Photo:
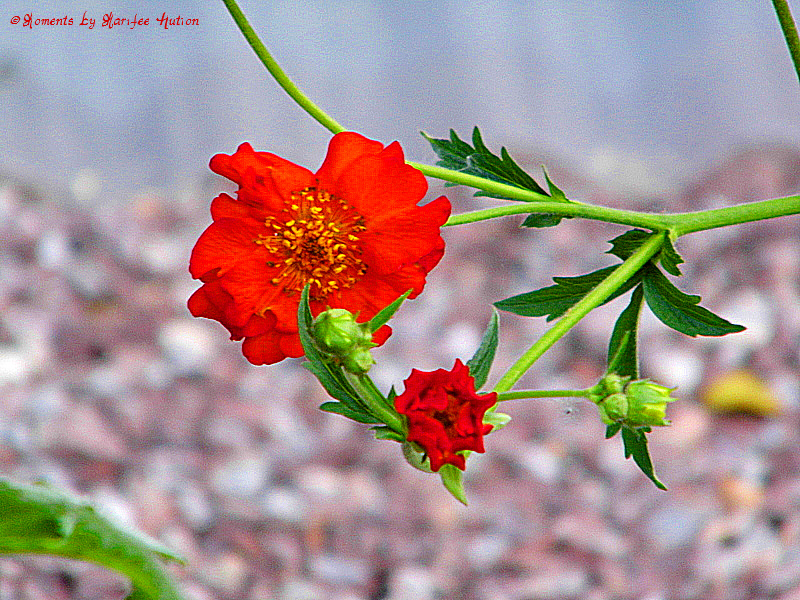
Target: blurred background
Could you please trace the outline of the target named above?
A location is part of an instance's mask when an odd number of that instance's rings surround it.
[[[679,390],[668,412],[674,426],[650,435],[656,470],[670,491],[659,491],[623,456],[620,439],[607,440],[593,405],[559,399],[508,403],[512,425],[486,439],[487,453],[470,458],[466,509],[448,496],[436,479],[405,465],[396,444],[372,440],[365,427],[317,410],[325,395],[297,360],[270,367],[252,367],[218,323],[191,318],[184,304],[197,285],[187,274],[189,252],[209,220],[209,201],[231,184],[206,169],[213,153],[232,153],[242,140],[316,170],[331,135],[293,104],[267,75],[220,2],[11,2],[0,8],[0,432],[0,472],[22,481],[44,480],[89,497],[118,519],[141,529],[186,555],[189,565],[174,570],[189,599],[483,600],[800,598],[800,240],[796,216],[682,237],[677,248],[688,261],[679,288],[703,295],[703,305],[749,330],[723,339],[691,339],[666,329],[646,312],[642,327],[642,374]],[[770,2],[437,2],[335,1],[320,3],[246,1],[241,6],[277,60],[306,93],[345,126],[386,143],[398,139],[412,160],[436,160],[419,131],[444,138],[452,127],[467,138],[477,124],[491,149],[505,147],[537,177],[542,163],[570,198],[614,207],[658,211],[696,210],[785,195],[800,189],[800,90]],[[612,225],[569,221],[552,230],[521,230],[517,218],[446,230],[447,251],[420,298],[404,306],[373,373],[380,386],[401,385],[413,367],[429,371],[471,356],[490,315],[489,303],[612,263],[606,242],[624,230]],[[126,584],[100,569],[73,562],[23,557],[0,559],[0,600],[123,598]],[[590,386],[603,373],[607,340],[624,300],[596,311],[539,361],[519,386],[552,389]],[[494,379],[548,327],[543,320],[503,315]],[[457,212],[493,204],[458,188],[446,188]],[[74,18],[74,26],[12,26],[11,18]],[[102,28],[103,14],[151,19],[148,26]],[[154,21],[164,13],[199,23],[164,29]],[[92,30],[79,26],[84,13],[97,21]],[[446,190],[431,180],[431,199]]]

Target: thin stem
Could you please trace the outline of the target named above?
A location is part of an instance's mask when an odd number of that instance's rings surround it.
[[[503,401],[519,399],[540,398],[556,398],[579,397],[589,397],[591,389],[583,390],[532,390],[505,392],[498,393],[497,400]]]
[[[679,213],[662,216],[668,223],[668,228],[672,230],[676,236],[681,236],[689,233],[738,224],[800,213],[800,195],[791,196],[766,200],[717,209],[688,213]]]
[[[285,73],[265,47],[239,7],[235,0],[222,0],[248,43],[269,72],[277,82],[297,104],[322,125],[334,134],[346,129],[325,112],[303,93]]]
[[[773,4],[780,24],[799,80],[800,80],[800,40],[790,9],[786,0],[773,0]]]
[[[661,249],[666,234],[662,232],[652,236],[645,242],[625,261],[577,303],[549,330],[530,347],[508,370],[495,385],[494,390],[499,393],[507,392],[542,355],[585,316],[592,310],[604,302],[608,297],[631,277]]]

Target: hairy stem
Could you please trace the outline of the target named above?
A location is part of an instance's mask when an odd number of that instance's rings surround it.
[[[800,80],[800,40],[787,0],[773,0],[773,4],[792,60],[799,80]]]
[[[600,305],[654,256],[662,247],[666,234],[662,232],[652,236],[637,249],[632,255],[569,310],[565,314],[557,323],[540,338],[512,365],[496,384],[493,391],[500,393],[507,392],[542,355],[585,316],[592,310]]]

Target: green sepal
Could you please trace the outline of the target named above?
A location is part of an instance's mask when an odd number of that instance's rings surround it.
[[[178,589],[163,567],[164,560],[186,564],[181,557],[157,541],[142,533],[117,524],[99,512],[86,501],[43,484],[21,485],[0,476],[0,554],[47,554],[94,563],[117,572],[130,579],[133,589],[128,597],[143,600],[180,600]]]
[[[643,427],[634,429],[627,427],[621,428],[625,457],[628,458],[633,457],[634,461],[648,478],[660,489],[667,490],[666,486],[656,477],[647,445],[646,433],[650,432],[650,427]]]
[[[556,285],[550,286],[508,298],[494,303],[496,308],[522,316],[538,317],[547,316],[547,322],[560,317],[614,271],[620,265],[613,265],[584,275],[573,277],[553,277]],[[641,278],[640,273],[636,273],[611,294],[603,303],[607,303],[615,299],[628,291],[638,284]]]
[[[720,336],[743,331],[745,327],[731,323],[706,309],[697,305],[701,299],[700,296],[686,294],[674,286],[659,269],[650,265],[644,268],[643,286],[645,299],[652,312],[666,325],[680,332],[693,337],[698,335],[707,336]]]
[[[511,416],[505,413],[495,412],[492,408],[484,414],[483,423],[492,425],[493,429],[488,433],[493,433],[503,428],[512,420]]]
[[[413,290],[414,289],[410,289],[380,311],[371,319],[367,323],[370,331],[374,333],[377,329],[386,324],[397,311]]]
[[[493,154],[484,143],[478,127],[474,127],[472,138],[473,146],[460,139],[455,131],[450,129],[450,140],[432,138],[422,131],[422,134],[431,145],[440,160],[436,164],[442,167],[535,192],[544,195],[549,195],[533,178],[517,165],[505,148],[501,149],[500,156]],[[474,195],[479,196],[486,196],[519,201],[519,199],[513,199],[479,190]]]
[[[606,426],[605,439],[609,439],[615,436],[619,432],[622,427],[622,423],[613,423]]]
[[[380,423],[381,421],[369,413],[356,409],[342,402],[333,401],[329,401],[320,405],[319,409],[323,411],[342,415],[355,421],[360,423],[369,424]]]
[[[629,304],[622,312],[616,322],[609,342],[608,355],[608,372],[632,379],[638,379],[638,359],[637,336],[639,320],[643,303],[643,287],[640,283],[634,290]]]
[[[370,428],[373,432],[376,439],[383,440],[389,440],[396,441],[402,443],[406,441],[404,435],[386,426],[380,425],[382,426],[378,426]]]
[[[445,463],[438,471],[444,486],[458,501],[467,506],[467,501],[465,491],[463,487],[463,472],[457,467],[449,463]]]
[[[493,309],[491,318],[483,335],[480,345],[471,359],[466,362],[470,375],[474,378],[475,389],[478,390],[486,383],[496,352],[499,337],[498,333],[499,317],[497,310]]]

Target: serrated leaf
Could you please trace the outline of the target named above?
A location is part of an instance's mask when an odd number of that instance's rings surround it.
[[[541,228],[552,227],[558,225],[564,217],[559,215],[544,213],[533,213],[528,215],[521,225],[521,227],[534,228]]]
[[[647,445],[646,433],[649,432],[649,428],[632,429],[624,426],[621,430],[624,447],[625,458],[633,457],[634,461],[642,471],[659,489],[666,490],[666,486],[656,477]]]
[[[697,305],[701,298],[699,296],[686,294],[675,287],[659,269],[651,265],[644,269],[643,285],[645,300],[652,311],[664,324],[680,332],[693,337],[698,335],[707,336],[720,336],[745,330],[741,325],[733,324],[704,308]]]
[[[329,401],[320,405],[319,409],[327,412],[339,414],[358,422],[366,424],[371,424],[378,423],[381,421],[370,414],[363,411],[353,409],[341,402]]]
[[[535,192],[544,195],[548,195],[546,191],[527,173],[516,163],[505,148],[501,148],[500,156],[493,154],[484,143],[478,127],[474,127],[472,136],[473,146],[460,139],[454,130],[450,129],[450,140],[432,138],[423,132],[422,134],[428,141],[439,158],[437,165],[450,169]],[[488,193],[479,190],[475,195],[510,199],[505,196]]]
[[[608,372],[634,379],[638,379],[638,363],[637,336],[639,320],[643,303],[643,288],[641,284],[635,288],[628,306],[622,311],[615,324],[609,344],[608,355]]]
[[[605,439],[609,439],[616,435],[622,427],[622,423],[614,423],[606,426]]]
[[[478,391],[486,383],[495,355],[498,343],[498,331],[499,317],[497,311],[493,309],[491,318],[484,333],[480,344],[474,355],[466,364],[469,370],[470,375],[474,378],[475,388]]]
[[[162,560],[185,562],[178,555],[143,533],[131,530],[108,519],[84,500],[44,485],[21,485],[0,476],[0,554],[18,554],[27,553],[46,554],[95,563],[128,577],[134,587],[130,597],[142,600],[180,600],[180,595],[175,584],[163,568]]]
[[[452,464],[446,463],[438,471],[444,486],[458,501],[467,506],[466,495],[463,486],[463,472]]]
[[[370,331],[374,333],[379,328],[387,323],[400,307],[414,289],[410,289],[390,304],[377,313],[368,323]]]
[[[659,259],[660,263],[667,272],[673,275],[680,276],[681,272],[678,265],[685,262],[681,256],[677,252],[672,244],[669,236],[665,236],[664,243],[660,252]]]
[[[561,316],[615,270],[618,265],[603,268],[588,274],[575,277],[553,277],[555,285],[511,297],[494,303],[495,308],[523,316],[538,317],[547,315],[547,322]],[[639,283],[641,276],[637,273],[616,290],[603,304],[611,301],[630,290]]]
[[[632,229],[609,241],[612,246],[610,250],[606,251],[607,254],[611,254],[623,260],[627,259],[648,239],[653,235],[646,231],[638,229]]]

